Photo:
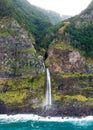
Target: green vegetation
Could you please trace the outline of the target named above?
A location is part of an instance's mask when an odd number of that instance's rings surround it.
[[[82,95],[78,94],[80,95],[67,95],[63,94],[65,95],[54,95],[53,99],[56,101],[61,101],[61,104],[63,102],[64,103],[68,103],[75,100],[75,101],[79,101],[83,103],[87,103],[87,104],[92,105],[93,104],[93,98],[88,98],[90,97],[87,98],[86,96]],[[91,104],[91,103],[92,103],[92,104]]]
[[[61,27],[58,31],[59,34],[64,34],[64,30],[71,24],[69,23],[71,22],[67,21],[65,23],[64,21],[64,26]]]
[[[69,77],[73,78],[80,77],[88,77],[93,76],[93,74],[85,73],[78,72],[74,72],[70,73],[72,72],[66,73],[62,72],[64,73],[58,73],[58,76],[60,76],[64,78],[69,78]]]
[[[40,48],[41,40],[44,36],[45,33],[48,28],[52,25],[47,15],[46,15],[38,8],[29,4],[26,0],[1,0],[0,3],[0,18],[4,17],[2,18],[12,17],[18,21],[22,27],[26,29],[26,30],[34,35],[36,40],[36,48]]]
[[[71,25],[66,28],[65,31],[67,33],[69,33],[72,45],[82,51],[85,52],[85,56],[88,57],[92,57],[93,59],[93,36],[92,38],[93,34],[93,22],[92,21],[90,22],[79,23],[82,24],[77,27],[76,28],[76,24],[71,23]]]
[[[65,95],[61,97],[62,100],[66,102],[68,102],[72,100],[83,101],[83,102],[88,100],[85,96],[81,95],[71,95],[73,96],[67,95]]]
[[[15,104],[18,103],[16,104],[21,103],[21,105],[23,100],[26,96],[26,91],[22,90],[18,92],[18,91],[7,92],[5,93],[0,93],[0,99],[6,103],[4,104],[11,105],[12,103],[12,106],[15,102]],[[18,99],[18,97],[19,97],[19,98]]]
[[[74,101],[77,102],[81,102],[85,104],[89,105],[93,104],[93,79],[92,81],[93,77],[93,74],[83,73],[76,72],[72,73],[71,72],[69,73],[57,73],[53,75],[52,76],[52,95],[54,103],[56,101],[61,103],[59,104],[67,104]]]
[[[17,36],[17,31],[16,33],[13,29],[9,29],[1,28],[0,31],[0,36],[6,36],[10,35],[14,37]]]
[[[93,24],[92,20],[90,21],[86,21],[81,19],[80,16],[75,16],[77,17],[71,18],[70,17],[69,22],[68,20],[59,24],[59,27],[58,25],[54,27],[53,33],[54,31],[55,33],[55,37],[57,38],[58,42],[61,41],[70,42],[70,45],[73,46],[74,50],[75,48],[79,50],[80,50],[83,55],[84,56],[88,58],[89,57],[93,58],[93,36],[92,38],[93,32]],[[78,23],[79,20],[79,25]]]
[[[35,108],[40,107],[44,98],[45,73],[41,73],[44,69],[43,63],[43,58],[37,55],[37,53],[33,46],[35,46],[40,52],[43,56],[48,49],[55,49],[54,55],[50,54],[50,59],[48,59],[48,51],[45,57],[46,61],[46,65],[49,65],[52,69],[53,64],[63,67],[62,70],[57,67],[58,71],[53,72],[56,67],[51,70],[52,84],[52,93],[53,101],[55,102],[57,101],[61,103],[68,103],[72,101],[80,102],[88,104],[93,105],[93,74],[89,74],[89,66],[84,66],[84,67],[80,64],[82,68],[76,67],[78,68],[75,73],[73,67],[71,71],[70,69],[66,70],[64,66],[69,64],[69,52],[71,52],[75,49],[80,50],[84,56],[88,57],[87,60],[93,63],[93,21],[86,21],[79,16],[70,19],[60,23],[58,25],[52,26],[51,20],[57,19],[56,18],[49,20],[49,17],[41,9],[31,5],[25,0],[0,0],[0,33],[2,44],[0,45],[2,50],[1,55],[2,59],[1,60],[1,66],[0,76],[4,75],[9,78],[4,78],[0,79],[0,100],[4,102],[6,106],[10,108],[15,107],[21,107],[25,105]],[[14,19],[19,22],[20,27],[17,28],[17,32],[14,28],[10,27]],[[14,22],[14,26],[16,27],[19,25]],[[9,37],[9,43],[5,38]],[[23,30],[26,28],[27,32]],[[35,37],[35,42],[33,37],[33,36]],[[61,74],[60,71],[64,71]],[[67,61],[65,60],[67,57]],[[22,31],[21,29],[22,26]],[[83,60],[82,63],[83,65]]]
[[[22,27],[26,29],[29,33],[32,33],[35,38],[35,43],[36,41],[35,48],[39,50],[42,48],[43,48],[47,49],[53,38],[52,33],[53,35],[52,31],[50,31],[48,30],[52,30],[49,28],[55,28],[51,26],[53,26],[53,24],[59,23],[57,22],[62,21],[62,19],[59,14],[56,13],[52,11],[47,11],[29,4],[27,0],[1,0],[0,3],[0,18],[4,18],[6,19],[7,17],[11,17],[17,20]],[[46,37],[46,36],[48,33],[49,37]],[[69,16],[63,16],[65,17],[64,19]],[[49,31],[51,34],[50,36]],[[5,35],[4,33],[3,35]],[[8,35],[7,33],[6,35]]]
[[[79,50],[80,50],[83,55],[84,56],[88,58],[89,57],[93,58],[93,36],[92,38],[93,34],[93,24],[92,20],[90,21],[86,21],[81,19],[80,16],[75,16],[77,17],[71,18],[70,17],[69,22],[68,20],[59,24],[60,25],[54,26],[53,30],[51,27],[51,31],[53,31],[55,33],[53,37],[58,40],[57,41],[57,42],[62,41],[62,42],[60,42],[61,44],[64,40],[66,42],[69,42],[71,46],[75,49],[75,48]],[[80,23],[78,25],[78,19]]]
[[[81,13],[81,14],[64,21],[51,28],[50,27],[49,33],[51,37],[50,40],[51,41],[55,42],[55,41],[59,43],[60,41],[60,43],[64,41],[67,42],[69,42],[72,47],[73,45],[73,48],[75,48],[79,50],[80,50],[81,54],[87,58],[89,58],[93,59],[93,19],[92,15],[93,7],[93,0],[86,10]],[[53,42],[48,42],[48,46]]]
[[[6,30],[8,29],[0,29],[0,36],[8,36],[9,34],[10,33]]]
[[[33,99],[37,97],[38,99],[38,101],[40,101],[42,105],[42,100],[44,97],[44,74],[41,74],[41,75],[30,78],[23,78],[19,77],[21,78],[5,79],[0,79],[0,100],[4,101],[4,102],[8,107],[13,106],[14,103],[15,105],[20,104],[20,105],[24,104],[24,100],[26,100],[26,103],[30,104],[28,103],[32,102]],[[29,99],[28,97],[29,95]]]
[[[71,51],[75,49],[68,43],[67,44],[64,42],[57,43],[59,42],[51,44],[50,45],[51,48],[52,46],[57,49],[64,50],[70,50]]]
[[[50,19],[53,15],[53,19],[59,18],[58,13],[55,18],[55,13],[50,11],[50,13],[45,10],[39,8],[31,5],[25,0],[1,0],[0,3],[0,15],[1,19],[2,17],[4,18],[8,16],[9,17],[14,17],[20,24],[23,27],[30,33],[32,33],[35,37],[36,42],[35,46],[39,51],[42,47],[43,48],[47,49],[53,40],[56,38],[59,40],[59,36],[60,34],[60,38],[63,42],[64,38],[65,40],[69,39],[70,40],[70,44],[74,47],[77,48],[82,51],[82,54],[87,57],[92,57],[93,59],[93,36],[92,38],[93,32],[93,24],[92,20],[88,21],[86,21],[79,16],[74,17],[68,20],[65,20],[65,22],[60,23],[54,26],[53,27]],[[3,37],[3,35],[7,35],[10,33],[14,35],[15,35],[15,32],[9,32],[1,30],[0,33]],[[89,14],[88,12],[91,12],[92,8],[91,4],[84,12],[83,14],[85,15],[86,13]],[[78,21],[80,22],[78,25]],[[49,18],[48,16],[49,14]]]
[[[22,52],[27,52],[36,53],[36,50],[33,48],[25,50],[22,50]]]

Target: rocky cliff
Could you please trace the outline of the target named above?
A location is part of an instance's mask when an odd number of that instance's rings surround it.
[[[55,73],[55,72],[59,72],[59,73],[61,72],[66,73],[73,72],[71,73],[78,72],[86,72],[84,73],[88,72],[88,66],[86,66],[86,64],[84,60],[84,57],[81,56],[79,51],[71,48],[71,47],[70,45],[68,50],[68,45],[64,45],[66,44],[64,42],[59,44],[53,45],[51,46],[49,50],[47,62],[49,62],[49,64],[51,71]],[[64,46],[66,47],[64,50]]]
[[[36,39],[35,34],[37,34],[37,32],[43,30],[41,29],[44,25],[40,26],[41,22],[45,24],[47,27],[51,25],[46,16],[40,11],[35,7],[30,5],[26,0],[1,0],[0,3],[0,113],[16,113],[21,112],[19,113],[32,111],[33,108],[36,108],[41,106],[42,102],[44,86],[44,74],[45,68],[43,58],[42,56],[38,54],[34,46],[36,45]],[[39,18],[36,16],[40,15],[40,17]],[[35,22],[38,21],[38,23]],[[34,17],[33,15],[34,12]]]
[[[32,35],[22,28],[15,19],[6,17],[2,17],[4,18],[0,19],[0,99],[5,105],[2,106],[2,102],[0,108],[2,114],[3,112],[3,106],[5,106],[5,110],[9,111],[13,111],[17,112],[17,108],[21,112],[23,108],[27,108],[28,110],[28,106],[31,105],[29,109],[30,109],[34,106],[30,104],[35,104],[34,102],[38,103],[41,99],[40,93],[42,86],[43,88],[44,80],[44,75],[43,77],[44,69],[44,64],[42,56],[38,55],[34,47],[35,41]]]
[[[44,57],[38,54],[35,48],[35,38],[39,32],[40,36],[36,39],[41,38],[40,41],[44,41],[41,36],[41,30],[40,29],[38,33],[38,25],[42,25],[36,22],[39,20],[33,18],[29,20],[35,21],[28,25],[28,17],[30,14],[27,15],[27,10],[25,10],[26,18],[22,12],[24,6],[22,6],[22,11],[19,5],[22,4],[22,1],[18,2],[18,0],[10,0],[8,4],[12,3],[16,3],[17,10],[15,10],[11,17],[10,13],[4,12],[7,14],[3,14],[0,18],[0,113],[6,113],[10,114],[21,113],[35,113],[43,115],[62,116],[78,116],[93,115],[93,70],[92,47],[92,32],[90,29],[92,26],[91,21],[86,21],[82,17],[82,15],[77,16],[66,21],[55,27],[54,28],[55,31],[51,32],[51,28],[49,34],[46,35],[48,42],[44,42],[42,46],[46,43],[48,43],[47,48],[48,46],[48,52],[47,50]],[[42,111],[44,97],[45,83],[45,64],[49,68],[51,74],[52,90],[52,100],[53,104],[50,110]],[[51,26],[44,21],[44,25],[46,23],[46,27]],[[41,55],[43,50],[40,50]],[[34,36],[30,33],[33,32]],[[81,37],[87,35],[87,37]],[[51,37],[50,32],[52,35],[52,39]],[[25,24],[23,21],[24,18]],[[43,33],[47,34],[44,31]],[[6,0],[3,1],[6,2]],[[91,36],[91,38],[88,37]],[[6,8],[1,8],[4,9]]]
[[[47,115],[48,114],[52,116],[84,116],[93,114],[93,98],[92,94],[93,90],[93,73],[92,66],[86,61],[85,57],[82,56],[80,51],[72,47],[69,42],[65,41],[56,41],[55,43],[53,42],[50,46],[48,53],[48,57],[46,60],[46,66],[48,66],[50,70],[51,74],[52,87],[52,91],[53,107],[52,106],[51,111],[52,112],[48,111],[43,114]]]
[[[21,27],[16,20],[9,18],[2,18],[0,22],[0,71],[1,77],[12,76],[20,76],[28,74],[32,74],[36,72],[34,71],[38,71],[38,72],[42,71],[43,67],[44,67],[43,64],[42,58],[40,59],[36,53],[36,51],[34,47],[35,42],[33,37],[32,36],[32,35],[27,32],[22,28]]]
[[[56,29],[56,33],[52,42],[49,47],[48,53],[48,57],[46,60],[46,64],[49,68],[51,73],[52,87],[53,104],[53,108],[50,114],[50,111],[46,111],[51,115],[72,116],[80,116],[93,115],[93,98],[92,94],[93,90],[93,61],[92,52],[93,48],[92,35],[92,14],[93,6],[91,6],[91,11],[90,8],[91,3],[88,8],[83,12],[79,15],[65,21]],[[87,10],[90,10],[89,14],[87,15]]]

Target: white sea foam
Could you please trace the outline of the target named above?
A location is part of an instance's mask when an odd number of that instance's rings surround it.
[[[23,122],[31,120],[34,121],[38,121],[53,122],[74,122],[72,123],[83,125],[87,123],[88,122],[93,122],[93,116],[89,116],[80,118],[64,117],[65,118],[59,117],[49,117],[51,116],[44,117],[32,114],[19,114],[15,115],[0,115],[0,123],[4,123],[19,122]]]

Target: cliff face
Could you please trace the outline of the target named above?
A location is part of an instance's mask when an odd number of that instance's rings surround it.
[[[38,33],[38,31],[42,31],[43,25],[41,27],[41,22],[44,23],[44,29],[46,24],[47,27],[51,25],[49,21],[46,16],[35,7],[30,5],[26,0],[1,0],[0,3],[0,109],[0,113],[7,113],[12,112],[16,113],[21,112],[19,113],[32,111],[33,108],[36,108],[41,106],[44,87],[44,73],[45,69],[43,59],[43,57],[37,53],[35,48],[34,47],[36,42],[36,37],[34,38]],[[40,15],[40,17],[39,18],[36,16]],[[31,34],[34,33],[34,36]],[[34,15],[33,17],[33,13],[34,11]],[[42,35],[40,32],[39,33]]]
[[[30,33],[35,37],[36,44],[34,45],[38,48],[40,48],[42,40],[42,36],[43,37],[45,32],[48,28],[52,26],[52,25],[47,15],[44,14],[42,10],[41,10],[37,7],[30,4],[29,3],[27,0],[0,0],[0,18],[8,16],[6,17],[9,17],[14,18],[21,26],[22,27]]]
[[[18,1],[19,0],[9,0],[8,4],[10,5],[10,3],[15,4],[16,9],[11,16],[11,9],[9,15],[6,11],[0,18],[0,113],[26,113],[26,112],[42,114],[42,105],[44,98],[45,75],[44,58],[38,54],[35,48],[35,40],[31,33],[32,31],[35,37],[40,33],[40,37],[37,37],[38,40],[44,36],[42,35],[45,22],[44,23],[41,31],[39,27],[41,20],[34,16],[29,19],[30,15],[26,9],[24,13],[22,12],[24,8],[23,4],[21,9],[19,5],[22,4],[22,0]],[[53,107],[51,107],[51,110],[45,112],[44,115],[70,116],[83,116],[93,114],[93,72],[92,47],[92,29],[91,31],[92,24],[91,20],[87,22],[81,16],[77,16],[64,22],[60,26],[56,27],[55,32],[50,32],[51,35],[47,34],[46,36],[48,40],[42,46],[46,43],[49,48],[48,53],[45,57],[46,61],[45,62],[46,66],[48,66],[51,74],[52,90],[52,97]],[[49,47],[49,45],[49,39],[54,39]],[[46,28],[51,25],[47,22]],[[25,4],[28,5],[28,3],[24,0]],[[32,12],[32,9],[29,8],[30,12]],[[31,24],[29,22],[32,20]],[[37,13],[34,14],[37,16]],[[3,1],[6,2],[6,0]]]
[[[38,55],[34,47],[35,41],[32,35],[22,28],[15,19],[6,17],[2,17],[4,18],[0,19],[0,98],[1,102],[0,107],[0,112],[3,113],[15,112],[16,113],[18,112],[23,113],[21,112],[31,111],[33,108],[38,106],[41,105],[42,101],[41,102],[42,96],[39,95],[41,92],[43,96],[44,75],[43,72],[44,74],[45,67],[44,69],[44,64],[42,56]]]
[[[81,56],[79,51],[75,50],[72,49],[72,50],[66,48],[65,51],[61,44],[65,44],[66,43],[61,43],[58,45],[51,46],[49,50],[47,62],[49,62],[49,65],[51,72],[57,72],[61,73],[60,72],[66,73],[73,72],[71,73],[76,72],[82,72],[80,73],[84,72],[87,72],[88,70],[88,68],[85,64],[84,58]]]
[[[92,20],[93,20],[92,13],[93,7],[92,5],[90,10],[90,4],[89,7],[83,12],[79,15],[67,20],[60,25],[58,29],[55,29],[56,33],[54,38],[50,46],[49,47],[48,53],[48,57],[46,60],[46,65],[50,67],[49,68],[51,73],[52,89],[53,101],[54,105],[54,109],[52,109],[53,113],[52,114],[57,113],[54,115],[71,116],[78,116],[93,115],[93,98],[92,94],[93,90],[93,64],[92,49],[93,51],[92,28],[93,23]],[[88,9],[91,11],[87,14]]]
[[[36,53],[36,51],[33,45],[35,44],[34,37],[33,39],[32,35],[27,32],[22,28],[21,27],[16,20],[12,19],[4,18],[0,20],[0,73],[1,77],[11,76],[15,76],[19,75],[20,76],[28,74],[32,74],[36,72],[36,71],[40,72],[40,71],[42,72],[43,67],[44,69],[42,58],[40,59]]]
[[[65,42],[60,42],[58,41],[50,46],[48,54],[48,58],[46,60],[46,65],[49,66],[50,71],[51,73],[52,89],[53,107],[51,110],[51,114],[48,110],[46,113],[47,116],[47,113],[53,116],[80,116],[93,115],[93,108],[92,106],[93,102],[93,98],[92,94],[93,90],[93,71],[91,66],[87,63],[85,58],[81,55],[80,51],[74,48],[68,43],[64,41]]]

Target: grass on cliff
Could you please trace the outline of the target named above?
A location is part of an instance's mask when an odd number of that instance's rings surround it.
[[[6,105],[7,104],[10,105],[11,104],[18,103],[16,104],[21,103],[22,103],[22,101],[26,96],[26,91],[24,90],[20,90],[22,91],[9,91],[5,93],[0,93],[0,99],[4,101]]]
[[[87,101],[88,100],[85,96],[81,95],[69,95],[63,94],[65,95],[56,95],[54,96],[54,100],[59,101],[65,102],[69,102],[73,100],[82,101]]]
[[[49,46],[52,47],[53,45],[53,48],[63,50],[71,50],[69,51],[76,50],[70,45],[69,41],[68,43],[64,42],[55,42],[57,43],[53,43]]]
[[[76,77],[74,78],[79,77],[86,77],[93,76],[93,74],[86,73],[76,72],[63,73],[65,72],[61,73],[58,73],[57,76],[59,76],[63,78],[71,78],[69,77],[73,78]]]
[[[65,23],[64,21],[64,24],[58,31],[59,34],[63,34],[65,29],[66,29],[66,27],[70,25],[70,21],[66,21]]]
[[[83,95],[77,94],[79,95],[67,95],[63,94],[65,95],[54,95],[53,100],[56,101],[60,101],[60,103],[68,103],[72,101],[77,101],[88,104],[89,105],[93,105],[93,98],[87,97]]]
[[[42,100],[44,97],[44,74],[40,74],[40,75],[36,77],[37,76],[30,78],[22,78],[6,79],[0,79],[0,100],[4,101],[4,103],[8,106],[13,106],[13,104],[22,104],[20,105],[24,104],[24,99],[25,101],[25,103],[28,104],[32,102],[32,100],[36,98],[37,97],[39,102],[40,100],[42,104]]]
[[[0,36],[10,36],[10,35],[14,37],[19,35],[17,33],[17,32],[14,31],[14,29],[12,29],[0,28]]]
[[[22,50],[22,52],[25,52],[28,53],[26,52],[31,53],[36,53],[36,52],[35,48],[30,48],[32,49]]]

